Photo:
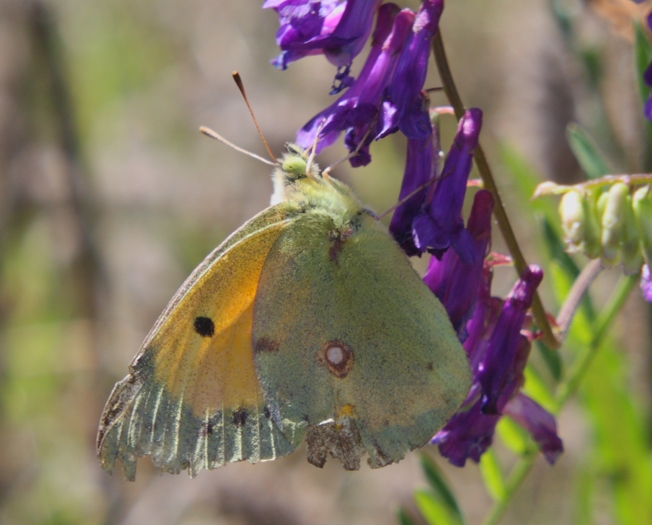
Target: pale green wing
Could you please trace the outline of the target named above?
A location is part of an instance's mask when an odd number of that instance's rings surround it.
[[[130,374],[115,386],[105,407],[98,432],[97,448],[102,467],[112,472],[116,459],[120,459],[127,479],[135,479],[137,457],[150,454],[156,466],[173,474],[187,468],[192,476],[202,469],[216,468],[230,462],[247,459],[252,462],[274,459],[292,452],[296,447],[296,439],[291,443],[277,428],[269,417],[254,369],[251,341],[253,304],[259,278],[267,254],[278,237],[292,222],[298,211],[294,206],[285,203],[266,210],[248,222],[208,256],[180,288],[156,323],[130,367]]]
[[[422,282],[403,253],[381,224],[362,214],[358,231],[344,241],[333,230],[333,221],[328,216],[313,212],[305,215],[281,234],[267,256],[260,280],[254,308],[253,341],[256,367],[265,398],[278,426],[308,424],[309,462],[322,466],[329,452],[340,459],[346,469],[358,469],[361,454],[367,451],[371,467],[379,467],[402,459],[407,451],[424,445],[449,419],[463,401],[470,387],[471,375],[465,351],[458,341],[442,305]]]

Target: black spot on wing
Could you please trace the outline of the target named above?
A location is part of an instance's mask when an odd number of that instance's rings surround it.
[[[213,321],[209,318],[200,316],[195,318],[194,323],[194,329],[200,336],[205,337],[212,337],[215,331],[215,327]]]

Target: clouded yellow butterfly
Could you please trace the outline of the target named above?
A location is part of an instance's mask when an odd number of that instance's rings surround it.
[[[329,454],[341,461],[345,469],[356,471],[365,452],[372,469],[401,460],[408,451],[424,445],[448,420],[465,398],[472,380],[468,361],[441,303],[421,281],[403,252],[371,211],[363,206],[346,185],[308,165],[304,150],[291,145],[274,174],[273,205],[244,224],[207,257],[180,288],[154,326],[131,365],[129,375],[114,386],[101,418],[96,447],[103,468],[110,472],[119,458],[128,479],[134,479],[138,457],[151,454],[154,465],[173,474],[188,468],[190,475],[237,461],[262,462],[292,453],[305,439],[310,462],[321,467]]]

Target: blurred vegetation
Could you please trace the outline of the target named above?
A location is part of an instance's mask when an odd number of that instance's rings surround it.
[[[113,384],[122,378],[147,331],[183,279],[226,235],[267,204],[271,190],[267,167],[200,136],[197,127],[207,124],[248,150],[263,151],[230,73],[239,69],[265,134],[276,152],[306,120],[326,105],[334,69],[321,57],[308,58],[279,73],[267,63],[275,54],[276,15],[260,10],[260,2],[180,0],[4,0],[0,5],[0,444],[0,524],[139,524],[395,523],[399,506],[403,523],[426,519],[434,523],[479,523],[505,491],[501,470],[514,466],[513,450],[525,446],[513,429],[501,428],[501,440],[481,464],[457,469],[438,459],[434,448],[379,471],[345,472],[331,461],[322,472],[306,463],[304,450],[272,463],[231,465],[190,480],[186,475],[158,477],[146,458],[139,463],[139,480],[131,484],[102,472],[95,458],[94,439],[100,412]],[[542,286],[545,306],[555,313],[584,259],[570,259],[555,245],[555,205],[552,200],[528,201],[537,180],[578,181],[584,176],[565,135],[569,121],[585,128],[617,173],[651,170],[637,81],[633,24],[651,7],[626,1],[449,0],[441,25],[450,60],[465,103],[485,110],[484,141],[528,260],[543,265],[547,277]],[[608,335],[595,344],[590,337],[609,297],[620,287],[616,270],[601,274],[560,354],[535,353],[526,389],[543,404],[584,353],[593,352],[583,383],[558,416],[566,451],[553,468],[538,459],[505,516],[503,523],[639,524],[652,503],[650,310],[634,289]],[[352,183],[362,199],[381,211],[394,203],[402,174],[402,143],[392,136],[372,150],[375,162],[360,171],[341,169],[338,175]],[[514,281],[513,270],[499,270],[493,289],[503,296]],[[319,160],[325,166],[343,154],[336,148]],[[445,147],[456,125],[444,121]],[[432,66],[430,84],[439,85]],[[640,29],[638,43],[650,37]]]

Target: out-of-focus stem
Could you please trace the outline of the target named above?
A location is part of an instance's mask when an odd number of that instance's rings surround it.
[[[474,158],[486,189],[492,193],[495,201],[494,215],[512,257],[516,269],[520,276],[527,264],[516,239],[501,199],[490,168],[480,143],[478,143]],[[462,118],[465,110],[464,106],[456,86],[448,63],[440,30],[433,40],[433,49],[436,62],[446,95],[453,108],[458,119]],[[535,293],[532,305],[532,312],[537,325],[542,331],[542,340],[548,347],[555,348],[560,347],[560,342],[553,332],[538,293]]]
[[[616,315],[621,309],[630,292],[639,280],[639,275],[633,276],[622,276],[614,292],[611,296],[608,303],[600,313],[592,328],[592,337],[582,356],[578,358],[568,375],[568,379],[559,386],[557,396],[557,404],[559,411],[570,397],[577,389],[595,355],[602,341],[604,335],[613,321]]]

